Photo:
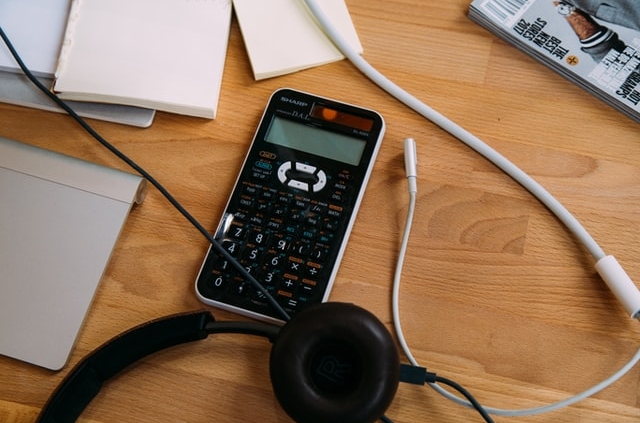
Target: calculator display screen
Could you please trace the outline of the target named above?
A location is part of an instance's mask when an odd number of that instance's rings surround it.
[[[333,160],[349,164],[354,166],[358,166],[366,146],[366,141],[289,120],[274,116],[268,131],[265,137],[265,141],[274,144],[309,153]]]

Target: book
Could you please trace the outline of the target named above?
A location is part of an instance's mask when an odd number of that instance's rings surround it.
[[[233,5],[250,61],[255,80],[260,80],[290,73],[344,59],[343,55],[333,44],[318,25],[303,0],[233,0]],[[362,53],[363,49],[344,0],[323,0],[318,4],[355,51]]]
[[[62,48],[59,57],[53,88],[62,99],[122,104],[211,119],[215,118],[225,61],[232,11],[231,0],[72,0]]]
[[[470,5],[468,17],[472,20],[555,71],[637,122],[640,122],[640,2],[633,0],[610,0],[606,2],[583,0],[554,1],[550,0],[474,0]]]
[[[61,48],[71,0],[0,0],[0,24],[25,63],[32,73],[47,87],[51,86]],[[37,88],[27,79],[4,43],[0,42],[0,102],[58,112],[64,112],[54,102]],[[140,127],[147,127],[152,124],[155,114],[155,110],[133,107],[98,103],[72,102],[71,105],[80,116]],[[39,29],[35,33],[34,28]]]

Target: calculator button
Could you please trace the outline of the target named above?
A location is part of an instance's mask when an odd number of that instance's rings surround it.
[[[248,243],[256,245],[266,245],[268,242],[268,235],[261,231],[257,230],[251,230],[247,238]]]
[[[207,283],[209,287],[214,289],[221,290],[226,289],[229,282],[228,278],[221,272],[213,270],[209,275]]]
[[[322,190],[326,185],[327,181],[327,179],[326,175],[324,171],[320,170],[316,175],[317,179],[317,181],[313,186],[313,192],[318,192]]]
[[[262,226],[264,219],[261,215],[255,215],[250,217],[249,222],[250,223],[257,226]]]
[[[277,205],[273,208],[272,212],[273,216],[275,216],[279,218],[281,218],[285,216],[287,211],[287,208],[279,205]]]
[[[316,246],[310,254],[310,257],[318,261],[324,261],[326,258],[328,254],[329,248],[327,247],[325,248]]]
[[[328,220],[323,222],[323,228],[327,230],[327,231],[334,232],[338,229],[338,224],[335,222],[333,222]]]
[[[330,195],[330,199],[333,201],[337,202],[341,202],[340,203],[344,201],[344,193],[340,191],[335,191]]]
[[[337,182],[333,185],[336,190],[342,191],[346,191],[347,189],[347,185],[342,182]]]
[[[297,254],[301,256],[305,256],[308,255],[311,250],[310,242],[306,241],[297,241],[293,249],[293,251]]]
[[[293,272],[298,272],[302,270],[302,268],[303,260],[297,257],[290,256],[287,262],[287,270]]]
[[[291,169],[293,164],[289,161],[284,163],[278,168],[277,174],[279,179],[281,183],[285,183],[288,179],[288,173]]]
[[[254,304],[267,306],[266,305],[268,304],[267,299],[265,295],[262,291],[257,289],[253,289],[252,292],[251,296],[251,300]],[[275,291],[274,287],[266,286],[265,288],[270,295],[274,295]]]
[[[252,196],[258,193],[259,189],[259,187],[258,185],[248,184],[246,185],[245,185],[243,190],[245,194]]]
[[[314,214],[308,214],[306,218],[305,223],[307,226],[311,226],[315,227],[320,226],[321,221],[320,220],[319,216]]]
[[[251,284],[240,279],[234,279],[231,283],[230,291],[238,295],[243,296],[247,296],[249,295],[251,290]]]
[[[306,228],[302,230],[301,235],[304,238],[308,240],[312,240],[316,237],[317,231],[316,229],[312,228]]]
[[[268,201],[273,201],[276,197],[277,193],[275,190],[269,189],[265,189],[260,193],[261,199]]]
[[[304,278],[300,286],[300,289],[303,294],[303,295],[310,296],[314,295],[316,289],[317,283],[315,280]]]
[[[339,206],[331,205],[329,208],[327,212],[327,216],[331,217],[337,220],[338,219],[342,216],[342,212],[343,208]]]
[[[230,227],[226,232],[226,237],[229,237],[237,240],[241,240],[244,238],[246,231],[244,226],[239,224],[233,223]]]
[[[248,219],[248,215],[247,211],[243,210],[239,210],[232,214],[233,218],[233,221],[236,222],[244,222]]]
[[[299,227],[296,225],[285,225],[283,228],[283,232],[291,236],[297,236],[299,233]]]
[[[244,260],[250,263],[253,263],[260,262],[262,258],[263,254],[263,252],[258,248],[250,248],[245,251],[243,255]]]
[[[268,162],[259,160],[254,163],[254,167],[262,170],[269,171],[272,169],[272,165]]]
[[[307,262],[306,270],[306,276],[308,276],[312,278],[317,278],[323,266],[319,264],[314,262]]]
[[[281,256],[280,254],[273,250],[269,250],[265,257],[264,263],[269,266],[275,267],[279,267],[284,260]]]
[[[226,240],[222,242],[222,248],[224,248],[231,256],[236,257],[238,254],[241,247],[240,243],[235,241],[227,240]]]
[[[266,227],[271,230],[275,231],[279,231],[282,227],[283,225],[282,220],[278,219],[272,219],[268,221]]]
[[[288,292],[294,292],[296,289],[298,285],[298,276],[290,274],[285,274],[280,284],[280,285],[281,290],[284,290]]]
[[[298,162],[297,162],[295,166],[296,166],[296,170],[305,173],[311,174],[315,173],[315,172],[317,168],[314,166]]]
[[[308,183],[292,179],[287,184],[289,187],[303,190],[304,191],[308,191],[309,187]]]
[[[309,211],[312,213],[322,216],[327,213],[327,206],[323,203],[315,203],[310,206]]]
[[[301,197],[299,198],[295,198],[294,205],[297,208],[302,210],[306,210],[308,205],[308,201]]]
[[[266,172],[258,169],[255,169],[251,174],[251,176],[254,180],[259,181],[263,181],[267,180],[270,175],[270,172]]]
[[[285,310],[286,311],[290,313],[296,310],[298,306],[298,301],[292,297],[291,293],[286,293],[286,292],[282,295],[280,295],[279,302],[284,308]],[[278,291],[278,294],[280,294],[280,291]]]
[[[256,205],[255,210],[259,213],[267,213],[269,212],[271,208],[271,204],[269,202],[263,201],[258,201],[258,203]]]
[[[248,208],[252,208],[254,204],[254,200],[252,198],[245,196],[244,196],[239,199],[240,206]]]
[[[291,240],[281,235],[275,235],[271,240],[270,245],[269,243],[270,248],[276,251],[283,253],[287,252],[289,249],[291,244]]]

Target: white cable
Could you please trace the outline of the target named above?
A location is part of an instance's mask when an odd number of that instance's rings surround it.
[[[491,147],[475,136],[416,98],[388,79],[351,48],[314,0],[303,0],[326,34],[343,54],[366,76],[383,89],[413,110],[451,134],[491,162],[525,188],[554,214],[589,252],[597,263],[607,263],[606,268],[615,267],[616,272],[601,271],[600,266],[595,267],[632,317],[637,317],[640,309],[640,293],[626,273],[612,256],[607,256],[595,240],[573,215],[539,183]],[[609,386],[629,371],[640,359],[640,349],[630,361],[612,376],[599,384],[571,398],[546,406],[521,410],[505,410],[493,408],[485,408],[487,412],[498,415],[519,416],[543,413],[567,406],[579,401]],[[415,192],[410,194],[409,212],[394,282],[393,294],[394,322],[401,347],[413,365],[418,365],[411,353],[402,333],[399,316],[398,298],[400,276],[415,206]],[[446,397],[462,405],[471,406],[466,400],[461,399],[445,390],[436,384],[430,384],[433,388]],[[615,273],[616,278],[610,277]]]
[[[405,166],[409,189],[409,205],[394,277],[392,293],[392,306],[394,327],[400,346],[410,363],[415,366],[420,366],[411,352],[405,338],[401,325],[399,301],[400,282],[415,210],[417,189],[416,181],[417,177],[417,158],[414,139],[408,138],[404,142],[405,160]],[[629,362],[610,377],[595,386],[567,399],[547,405],[538,407],[516,410],[499,409],[490,407],[483,407],[489,414],[517,417],[546,413],[557,410],[576,403],[585,399],[608,387],[622,377],[640,361],[640,350],[638,350]],[[452,394],[433,382],[430,386],[449,399],[462,406],[473,407],[469,402]]]
[[[416,181],[417,177],[417,157],[414,140],[409,138],[404,141],[405,165],[405,170],[407,175],[409,190],[409,203],[408,210],[394,277],[392,300],[393,322],[399,344],[412,365],[417,366],[417,361],[413,356],[405,339],[401,325],[401,321],[399,311],[399,293],[402,271],[412,225],[416,202],[417,189],[417,185]]]
[[[413,110],[451,134],[495,165],[526,189],[552,212],[587,250],[592,256],[596,263],[608,257],[602,249],[589,233],[569,211],[541,185],[517,166],[481,140],[404,90],[391,81],[378,71],[356,52],[350,46],[336,29],[321,9],[317,5],[316,0],[304,0],[307,6],[327,35],[348,59],[364,74],[380,87]],[[596,266],[596,269],[631,316],[635,318],[640,309],[640,292],[632,281],[613,257],[604,261],[608,266]],[[602,271],[605,267],[609,269],[615,267],[620,268],[615,272],[619,277],[612,279],[608,277],[612,272],[603,275]]]
[[[356,52],[343,38],[317,4],[316,0],[304,0],[311,11],[326,33],[343,54],[364,74],[379,86],[407,106],[454,136],[498,167],[528,190],[554,213],[585,246],[596,261],[605,256],[601,248],[569,211],[536,181],[499,153],[475,136],[450,120],[398,86],[378,71]]]
[[[540,414],[555,411],[574,404],[583,400],[603,390],[613,384],[633,368],[640,360],[640,348],[630,360],[615,373],[611,376],[598,384],[578,394],[558,402],[543,406],[524,409],[511,410],[483,406],[484,410],[489,414],[513,417],[519,417]],[[430,384],[434,389],[449,399],[459,404],[467,407],[471,407],[470,403],[446,391],[441,387],[435,384]]]

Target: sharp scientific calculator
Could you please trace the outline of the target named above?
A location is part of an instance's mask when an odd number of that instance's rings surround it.
[[[311,304],[326,301],[332,286],[384,133],[384,120],[377,112],[290,89],[281,89],[272,94],[255,135],[214,237],[276,300],[291,315]],[[204,303],[263,320],[276,322],[282,319],[267,302],[264,295],[241,276],[229,262],[214,249],[210,247],[196,280],[197,297]]]

